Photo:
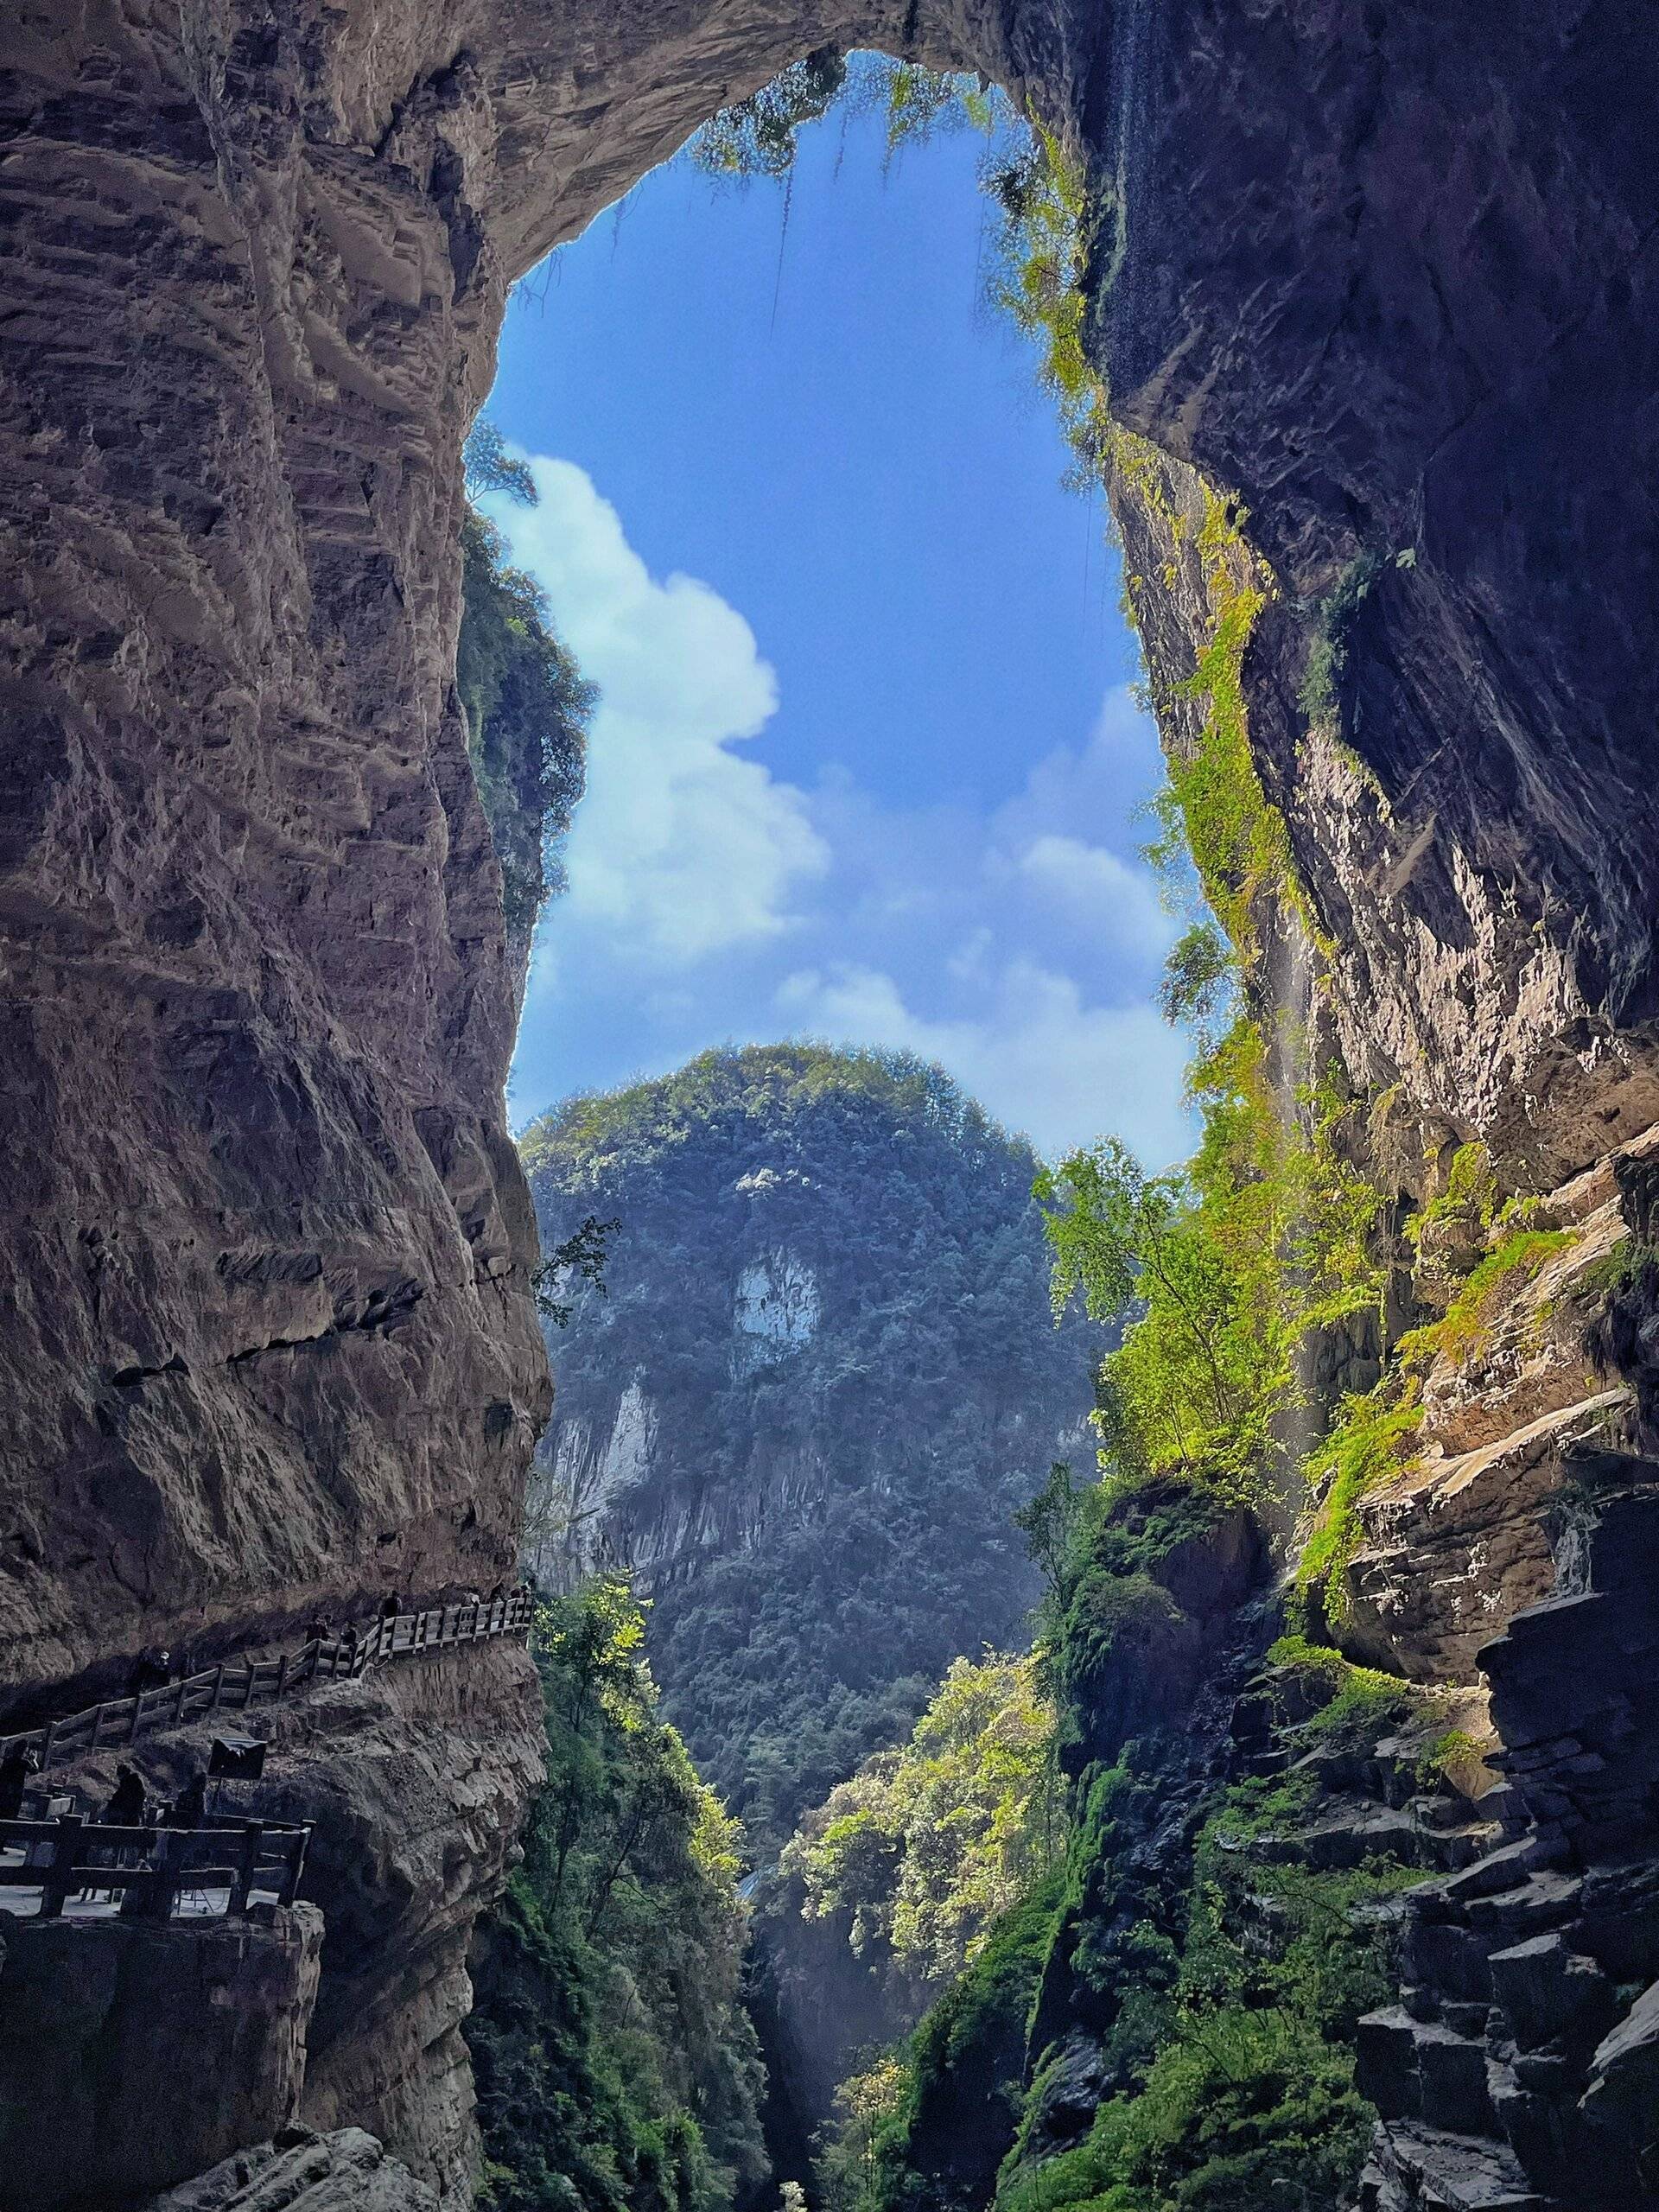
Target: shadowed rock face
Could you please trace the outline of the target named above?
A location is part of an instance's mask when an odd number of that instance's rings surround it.
[[[1243,499],[1249,535],[1281,582],[1246,665],[1253,736],[1338,953],[1353,1064],[1555,1174],[1655,1119],[1651,743],[1656,703],[1649,630],[1656,580],[1653,257],[1659,186],[1646,154],[1652,107],[1622,82],[1639,16],[1620,6],[1544,6],[1499,34],[1454,10],[1389,3],[1160,7],[1121,11],[1083,111],[1122,177],[1123,221],[1096,327],[1114,400],[1125,420]],[[1300,743],[1306,720],[1296,705],[1315,606],[1361,556],[1375,576],[1346,632],[1344,731],[1365,774],[1357,789]]]
[[[505,283],[729,98],[823,37],[902,43],[1002,75],[1085,147],[1108,195],[1098,241],[1096,344],[1124,419],[1239,494],[1281,585],[1249,664],[1254,728],[1351,985],[1352,1057],[1462,1123],[1569,1166],[1652,1117],[1649,741],[1654,721],[1653,333],[1648,263],[1659,190],[1624,76],[1640,10],[1546,5],[1494,41],[1430,6],[1193,4],[988,14],[658,4],[557,10],[403,1],[354,30],[349,10],[35,8],[13,37],[3,88],[9,710],[3,836],[10,1325],[3,1347],[16,1466],[3,1530],[8,1666],[36,1679],[202,1612],[500,1568],[546,1386],[522,1283],[533,1233],[499,1103],[517,997],[453,686],[461,434],[488,380]],[[1388,559],[1347,637],[1347,728],[1370,781],[1299,775],[1297,690],[1316,601],[1358,555]]]
[[[501,1105],[518,990],[454,687],[462,433],[487,385],[505,284],[674,147],[703,115],[820,41],[878,44],[995,74],[1070,137],[1101,188],[1093,340],[1124,421],[1240,498],[1279,585],[1245,663],[1253,739],[1337,952],[1338,1031],[1355,1072],[1492,1141],[1546,1181],[1659,1117],[1653,1037],[1656,375],[1648,10],[1635,0],[1548,0],[1497,25],[1430,0],[1134,0],[1134,5],[814,4],[388,0],[371,15],[304,0],[182,6],[37,0],[9,22],[0,78],[0,922],[6,974],[0,996],[0,1669],[18,1688],[69,1677],[137,1648],[505,1573],[548,1382],[525,1287],[535,1231]],[[1298,696],[1320,603],[1366,563],[1338,685],[1348,750],[1307,740]],[[480,1754],[523,1795],[523,1738],[493,1751],[480,1718]],[[1177,664],[1191,620],[1172,589],[1162,620]]]
[[[0,2057],[9,2093],[0,2126],[5,2202],[13,2212],[75,2212],[91,2202],[135,2202],[180,2170],[211,2164],[263,2128],[295,2119],[306,2068],[305,2033],[317,1984],[321,1918],[312,1907],[268,1910],[264,1919],[161,1925],[116,1919],[8,1926],[0,2016]]]

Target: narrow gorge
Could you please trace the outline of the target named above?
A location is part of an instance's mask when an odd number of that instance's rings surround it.
[[[1105,480],[1168,769],[1154,841],[1189,856],[1218,931],[1201,925],[1171,971],[1205,1135],[1179,1190],[1108,1149],[1037,1178],[1065,1320],[1018,1382],[1041,1447],[1010,1440],[1016,1408],[965,1333],[930,1434],[973,1432],[1010,1496],[938,1515],[963,1542],[961,1618],[870,1693],[908,1687],[779,1792],[764,1847],[842,1963],[861,1910],[900,1969],[894,1780],[925,1770],[950,1659],[1018,1658],[1019,1616],[1041,1587],[1037,1649],[1069,1827],[926,1972],[872,2042],[916,2024],[863,2116],[843,2107],[838,2212],[1615,2212],[1659,2203],[1659,317],[1652,13],[1632,0],[1546,0],[1523,17],[1420,0],[24,0],[0,37],[0,1729],[45,1804],[8,1823],[8,1887],[39,1889],[41,1924],[9,1916],[0,1959],[0,2212],[455,2212],[505,2189],[502,2132],[544,2100],[582,2137],[537,2203],[594,2211],[760,2202],[783,2171],[758,2134],[760,2050],[741,1991],[740,1859],[666,1661],[676,1597],[709,1560],[771,1559],[762,1526],[832,1489],[779,1406],[779,1446],[758,1488],[715,1481],[635,1379],[671,1306],[553,1425],[537,1200],[550,1253],[588,1210],[508,1134],[505,1088],[543,887],[537,819],[566,818],[579,780],[580,672],[543,639],[569,742],[526,779],[490,747],[499,664],[462,651],[462,605],[523,634],[469,517],[463,448],[491,384],[508,288],[720,111],[804,57],[872,49],[1001,87],[1039,134],[1009,219],[1060,240],[1030,317],[1084,465]],[[721,1326],[761,1346],[853,1343],[830,1329],[834,1231],[791,1214],[786,1180],[742,1195]],[[54,1792],[65,1777],[100,1802],[143,1743],[148,1786],[182,1798],[211,1755],[245,1859],[102,1847]],[[626,1961],[643,2010],[682,2005],[681,2041],[647,2031],[582,2074],[587,1994],[528,1889],[566,1904]],[[660,1682],[639,1658],[645,1630],[567,1589],[529,1651],[506,1631],[526,1538],[544,1583],[626,1563],[659,1581]],[[647,1807],[664,1909],[620,1928],[608,1829],[573,1840],[578,1783]],[[1011,1151],[976,1188],[1009,1195],[987,1281],[1044,1233]],[[1026,1750],[1029,1684],[995,1676],[960,1742]],[[549,1495],[600,1510],[603,1557],[535,1522]],[[886,1870],[867,1892],[825,1841],[876,1837]],[[257,1853],[308,1829],[293,1891]],[[1027,1529],[987,1567],[973,1516]],[[1034,1819],[1033,1767],[996,1802]],[[631,2130],[639,2173],[619,2179],[607,2146]],[[242,1909],[172,1912],[195,1885]]]

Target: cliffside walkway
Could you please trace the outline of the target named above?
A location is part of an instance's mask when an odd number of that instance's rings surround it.
[[[251,1904],[291,1904],[298,1891],[311,1827],[226,1819],[189,1830],[93,1824],[71,1813],[50,1821],[0,1821],[0,1913],[34,1920],[132,1918],[149,1920],[191,1919],[245,1914]]]
[[[285,1698],[317,1681],[357,1679],[370,1669],[398,1659],[454,1646],[527,1635],[534,1618],[534,1596],[527,1587],[502,1595],[376,1618],[339,1636],[312,1638],[296,1652],[267,1661],[231,1662],[50,1721],[46,1726],[0,1738],[0,1760],[18,1747],[39,1752],[41,1773],[99,1751],[127,1747],[144,1737],[194,1723],[221,1712],[242,1713]]]

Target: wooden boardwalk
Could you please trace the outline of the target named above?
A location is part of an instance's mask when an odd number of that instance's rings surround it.
[[[221,1712],[242,1713],[283,1699],[316,1681],[356,1679],[373,1667],[416,1654],[506,1637],[527,1637],[534,1615],[534,1595],[523,1587],[493,1600],[476,1600],[377,1618],[337,1637],[315,1637],[290,1654],[269,1661],[232,1662],[55,1719],[43,1727],[0,1738],[0,1759],[18,1745],[39,1751],[41,1773],[99,1751],[124,1748],[148,1736],[196,1723]]]

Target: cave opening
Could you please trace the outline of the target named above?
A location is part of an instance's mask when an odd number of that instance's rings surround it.
[[[286,1651],[320,1613],[353,1621],[403,1594],[490,1588],[512,1572],[526,1469],[550,1410],[528,1281],[536,1225],[501,1103],[518,1017],[522,911],[504,928],[456,691],[462,435],[485,395],[507,283],[668,155],[701,116],[833,39],[982,67],[1049,120],[1088,166],[1104,225],[1084,302],[1088,355],[1135,441],[1125,520],[1179,754],[1206,717],[1251,805],[1214,822],[1217,875],[1268,993],[1318,955],[1320,1041],[1342,1062],[1357,1107],[1349,1165],[1376,1179],[1385,1399],[1326,1437],[1329,1514],[1300,1560],[1308,1626],[1283,1663],[1298,1700],[1337,1681],[1338,1722],[1395,1713],[1402,1682],[1472,1700],[1463,1745],[1409,1745],[1370,1728],[1386,1800],[1335,1808],[1341,1851],[1414,1823],[1413,1848],[1476,1870],[1454,1923],[1405,1916],[1427,1942],[1408,2002],[1372,1985],[1361,2055],[1348,1999],[1302,2009],[1296,2062],[1349,2100],[1343,2179],[1262,2172],[1313,2202],[1344,2201],[1380,2113],[1368,2200],[1637,2205],[1650,2200],[1653,2147],[1654,240],[1659,232],[1639,0],[1559,0],[1486,33],[1470,12],[1406,0],[947,9],[300,1],[213,9],[32,7],[1,71],[6,560],[7,1698],[117,1680],[150,1649]],[[123,2006],[114,1980],[35,2037],[17,2007],[19,1944],[8,1960],[8,2020],[45,2086],[13,2069],[0,2146],[11,2186],[118,2204],[251,2150],[256,2163],[355,2155],[270,2139],[296,2112],[333,2136],[361,2125],[416,2177],[412,2202],[470,2199],[478,2174],[461,2021],[505,1891],[545,1737],[523,1650],[496,1639],[463,1680],[425,1660],[295,1708],[273,1754],[273,1788],[326,1809],[310,1862],[328,1925],[295,1928],[270,2048],[216,2101],[194,2094],[201,2016]],[[1271,1714],[1224,1743],[1237,1580],[1260,1562],[1239,1514],[1220,1513],[1199,1578],[1147,1588],[1142,1527],[1103,1530],[1097,1593],[1128,1655],[1080,1708],[1079,1758],[1109,1768],[1126,1727],[1158,1738],[1101,1821],[1147,1814],[1124,1871],[1159,1886],[1158,1927],[1192,1920],[1161,1812],[1204,1780],[1192,1761],[1277,1758]],[[1031,1936],[962,2078],[912,2146],[946,2164],[1031,2060],[1028,2144],[1094,2125],[1124,1900],[1096,1885],[1054,1943]],[[1170,2059],[1187,2091],[1161,2147],[1121,2111],[1113,2158],[1185,2156],[1211,2123],[1255,2125],[1178,2019]],[[1491,1916],[1560,1905],[1545,1986],[1492,1947]],[[1490,1859],[1455,1772],[1518,1746]],[[1375,1375],[1379,1347],[1326,1333],[1307,1386],[1335,1395]],[[789,1273],[739,1271],[751,1314],[787,1291],[785,1344],[816,1309]],[[1033,1961],[1051,1959],[1041,2050],[1023,2038]],[[93,2044],[108,2062],[72,2121],[58,2100]],[[1277,2002],[1223,2007],[1241,2051]],[[774,978],[843,987],[826,953]],[[906,995],[863,1007],[966,1020]]]
[[[1048,1158],[1117,1133],[1158,1166],[1189,1147],[1180,1081],[1186,1046],[1156,1006],[1164,963],[1182,926],[1141,851],[1162,766],[1097,475],[1087,482],[1039,371],[1043,355],[994,296],[1014,281],[986,175],[1027,157],[1030,137],[957,127],[894,146],[885,108],[869,101],[801,127],[785,178],[723,182],[685,156],[655,171],[522,282],[509,302],[486,422],[532,482],[480,491],[510,561],[543,589],[547,620],[600,694],[587,734],[587,791],[560,842],[563,879],[537,925],[509,1096],[516,1127],[552,1119],[567,1096],[664,1077],[708,1047],[804,1036],[938,1060],[1003,1124],[1032,1135]],[[741,2201],[757,2204],[780,2178],[808,2185],[836,2086],[862,2044],[898,2026],[823,1944],[806,1961],[769,1949],[765,1920],[750,1989],[772,2086],[764,2114],[771,2171]],[[563,1440],[581,1429],[583,1389],[561,1332],[549,1331],[559,1411],[531,1478],[531,1531],[558,1520]],[[653,1647],[672,1714],[705,1761],[715,1726],[697,1726],[696,1673]],[[656,1372],[637,1370],[612,1419],[620,1435],[646,1421]],[[775,1808],[750,1840],[759,1877],[776,1875]],[[719,1764],[722,1789],[743,1772],[747,1738]],[[1006,1548],[1007,1502],[983,1534]],[[982,1632],[1016,1633],[996,1605]],[[649,1580],[649,1546],[629,1560]]]
[[[944,1063],[1000,1118],[1055,1157],[1113,1126],[1159,1166],[1185,1148],[1180,1040],[1156,1019],[1155,996],[1185,886],[1162,883],[1142,857],[1161,766],[1102,488],[1066,442],[1036,343],[1014,326],[1005,297],[1020,282],[986,178],[1026,157],[1025,130],[950,127],[893,143],[885,92],[803,125],[785,178],[724,179],[685,154],[649,176],[522,280],[510,300],[486,420],[536,472],[537,505],[486,489],[482,504],[598,695],[582,802],[558,842],[563,889],[543,913],[508,1093],[517,1127],[566,1094],[664,1072],[709,1045],[799,1033],[919,1051]]]

